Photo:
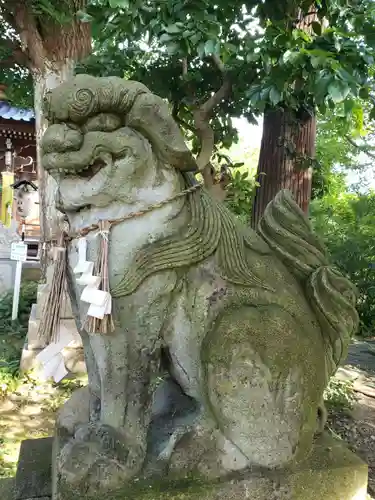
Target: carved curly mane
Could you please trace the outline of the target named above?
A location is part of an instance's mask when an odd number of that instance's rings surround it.
[[[204,260],[216,252],[222,277],[228,282],[245,287],[256,287],[268,290],[273,289],[254,273],[248,260],[246,249],[251,249],[259,255],[275,253],[302,285],[322,328],[322,332],[327,344],[329,361],[331,365],[330,372],[334,371],[345,356],[348,337],[356,331],[358,324],[358,315],[355,308],[356,300],[356,290],[350,282],[329,264],[324,247],[313,232],[311,226],[289,193],[285,191],[280,192],[267,208],[259,227],[260,236],[254,231],[241,225],[224,205],[216,202],[202,189],[189,195],[186,202],[190,212],[190,222],[186,230],[151,244],[144,246],[135,257],[131,265],[126,269],[124,277],[112,291],[112,296],[116,298],[132,294],[148,276],[164,270],[189,267]],[[191,174],[182,174],[187,188],[195,183]]]
[[[111,292],[114,298],[129,295],[135,291],[146,278],[153,274],[164,270],[189,267],[202,261],[217,252],[220,268],[224,272],[222,277],[233,284],[270,289],[268,285],[253,273],[246,255],[246,248],[251,248],[262,255],[271,252],[267,244],[255,233],[239,225],[234,217],[225,206],[216,202],[202,189],[187,196],[187,202],[190,214],[190,221],[186,230],[145,246],[138,253],[130,266],[126,269],[124,277]],[[194,181],[193,176],[182,173],[186,187],[193,185]]]

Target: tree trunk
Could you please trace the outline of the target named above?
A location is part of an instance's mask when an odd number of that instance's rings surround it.
[[[34,98],[36,121],[36,133],[40,207],[40,218],[42,242],[47,242],[55,238],[58,225],[58,215],[54,201],[56,189],[56,182],[42,170],[40,158],[40,141],[47,126],[46,120],[43,116],[42,104],[45,92],[54,88],[67,79],[73,76],[75,62],[88,55],[91,51],[91,36],[89,23],[82,23],[76,18],[77,11],[84,10],[87,0],[68,0],[63,8],[68,10],[71,20],[62,24],[56,21],[37,16],[29,4],[18,2],[12,15],[14,20],[14,28],[20,37],[22,49],[27,59],[27,64],[33,76],[35,97]],[[44,280],[48,262],[47,251],[42,257],[42,280]]]
[[[252,212],[252,227],[256,228],[268,204],[282,188],[290,190],[303,211],[307,213],[311,194],[312,169],[309,164],[315,155],[316,121],[314,116],[307,115],[302,122],[297,120],[294,113],[286,110],[278,110],[265,113],[260,154],[258,166],[257,179],[260,185],[257,189]]]
[[[46,92],[56,87],[64,81],[70,78],[74,75],[74,61],[68,59],[59,64],[45,59],[43,71],[34,71],[34,99],[36,134],[37,158],[40,201],[40,221],[42,240],[45,245],[45,251],[42,257],[41,268],[42,279],[45,279],[48,262],[47,253],[51,241],[57,236],[58,230],[57,222],[59,213],[55,207],[55,196],[57,185],[54,179],[42,169],[40,145],[43,135],[48,125],[47,121],[43,115],[42,108],[43,98]]]
[[[252,228],[256,228],[268,204],[281,189],[289,189],[303,211],[307,214],[311,195],[312,179],[311,161],[315,156],[316,124],[316,118],[302,109],[298,114],[302,116],[297,118],[296,113],[287,109],[279,109],[266,112],[264,116],[263,134],[257,173],[257,179],[260,185],[257,189],[254,200],[251,221]],[[299,20],[296,27],[308,33],[312,33],[312,23],[318,19],[313,4],[306,15],[300,10],[295,17]],[[295,89],[302,83],[295,81]]]

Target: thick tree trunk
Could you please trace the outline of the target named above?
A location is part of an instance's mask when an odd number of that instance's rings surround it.
[[[257,189],[252,211],[252,227],[256,228],[259,221],[267,205],[281,189],[290,189],[300,207],[307,213],[311,194],[312,169],[308,167],[309,160],[315,156],[316,122],[315,117],[306,114],[303,121],[297,120],[293,112],[281,110],[267,112],[264,117],[263,133],[258,167],[257,178],[260,185]]]
[[[40,203],[40,214],[42,241],[47,242],[56,237],[57,223],[57,212],[55,208],[54,197],[56,189],[56,185],[52,178],[42,171],[40,159],[40,141],[46,128],[47,124],[43,116],[42,103],[45,92],[55,87],[73,75],[75,62],[89,54],[91,50],[91,36],[89,23],[83,23],[77,20],[76,13],[84,8],[88,0],[67,0],[64,8],[71,14],[71,21],[62,24],[37,15],[27,2],[17,2],[12,17],[14,21],[14,28],[20,37],[22,50],[34,80],[37,148]],[[42,279],[44,279],[47,265],[47,252],[42,260]]]
[[[263,133],[257,175],[257,179],[260,185],[256,192],[253,206],[251,222],[252,227],[256,228],[262,216],[267,205],[281,189],[289,189],[304,212],[308,212],[309,203],[311,195],[312,181],[312,169],[307,167],[308,163],[315,155],[316,125],[316,117],[310,115],[302,110],[303,119],[297,118],[293,110],[282,109],[265,112],[264,118]],[[312,5],[307,16],[301,11],[295,13],[298,28],[308,33],[312,33],[312,23],[317,20],[316,8]],[[296,90],[301,82],[295,81]],[[289,12],[289,19],[294,18]]]
[[[42,106],[44,94],[57,86],[74,75],[74,61],[68,59],[61,63],[45,60],[43,71],[34,71],[34,103],[36,122],[36,133],[37,155],[38,175],[40,199],[40,220],[42,240],[47,250],[51,241],[57,236],[58,230],[57,222],[58,218],[58,212],[55,207],[55,195],[57,187],[56,183],[52,177],[43,171],[41,161],[40,143],[48,124],[43,114]],[[42,268],[42,277],[44,280],[48,263],[47,251],[43,255],[41,264]]]

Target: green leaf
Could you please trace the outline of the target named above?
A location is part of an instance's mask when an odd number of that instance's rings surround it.
[[[181,32],[180,28],[176,25],[178,24],[173,24],[166,26],[165,29],[166,32],[172,34],[177,34]]]
[[[328,87],[328,91],[329,95],[334,103],[338,103],[344,101],[350,92],[350,89],[346,82],[338,81],[340,80],[334,80]]]
[[[283,54],[282,59],[283,63],[288,64],[286,63],[296,64],[298,60],[301,56],[301,52],[300,51],[292,50],[288,50]]]
[[[197,50],[198,56],[201,58],[203,58],[205,54],[205,44],[202,42],[198,45]]]
[[[311,25],[314,32],[317,36],[321,36],[322,32],[322,26],[319,22],[315,21],[313,21]]]
[[[215,41],[210,39],[209,41],[208,39],[204,45],[204,52],[207,56],[212,54],[215,53],[216,42]]]
[[[269,98],[273,106],[275,106],[280,102],[282,97],[280,92],[276,87],[272,87],[269,94]]]
[[[248,63],[251,62],[255,62],[259,60],[261,56],[262,55],[258,52],[251,52],[246,55],[246,60]]]
[[[322,65],[322,59],[319,57],[312,56],[310,60],[311,64],[315,70],[317,68]]]
[[[170,34],[166,33],[163,33],[160,38],[159,40],[161,43],[165,43],[170,41],[174,39],[173,38]]]
[[[113,8],[124,8],[128,9],[130,6],[130,1],[128,0],[109,0],[109,5]]]
[[[261,96],[261,86],[257,85],[256,85],[247,92],[247,97],[248,97],[251,104],[255,106],[257,106],[262,99]]]
[[[367,87],[362,87],[359,92],[360,99],[361,98],[367,100],[369,96],[369,88]]]
[[[352,99],[346,99],[344,103],[344,108],[345,116],[347,116],[351,115],[352,112],[356,105],[355,101]]]
[[[201,41],[202,37],[202,34],[199,32],[194,34],[190,37],[190,41],[192,44],[196,44]]]
[[[169,55],[173,55],[177,53],[179,51],[180,47],[178,43],[171,43],[167,45],[167,51]]]
[[[375,105],[371,110],[370,115],[369,113],[369,117],[371,120],[375,120]]]

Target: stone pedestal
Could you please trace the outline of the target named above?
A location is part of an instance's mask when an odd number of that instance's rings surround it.
[[[208,482],[201,478],[190,476],[174,481],[164,478],[157,480],[137,480],[117,492],[106,492],[106,500],[367,500],[367,466],[342,443],[327,435],[323,435],[316,442],[310,458],[297,466],[293,470],[267,471],[245,471],[216,482]],[[31,500],[29,499],[51,500],[51,463],[54,459],[56,451],[52,449],[52,439],[25,440],[21,446],[19,463],[15,480],[0,486],[4,500]],[[96,498],[55,491],[52,495],[52,500],[102,500],[102,495]]]
[[[14,487],[14,500],[49,500],[51,495],[51,462],[52,438],[41,438],[39,439],[31,439],[23,441],[21,444],[18,464]]]
[[[47,277],[47,284],[40,284],[38,288],[37,303],[33,305],[29,320],[27,340],[22,353],[20,367],[22,371],[38,370],[38,364],[36,360],[37,355],[46,347],[45,343],[39,338],[38,333],[39,326],[48,296],[50,284],[53,277],[53,266],[48,270]],[[61,310],[61,332],[67,331],[74,337],[74,341],[70,343],[68,347],[64,348],[62,352],[66,369],[72,373],[84,373],[86,369],[81,338],[78,333],[73,315],[69,298],[65,293]]]
[[[306,461],[289,470],[284,469],[277,471],[245,471],[223,478],[216,482],[208,481],[201,477],[188,476],[178,480],[169,479],[165,477],[155,480],[148,480],[138,479],[132,483],[125,485],[123,489],[105,494],[107,500],[263,500],[367,500],[367,487],[368,469],[367,465],[341,442],[326,434],[316,440],[312,453]],[[63,491],[55,484],[52,500],[98,500],[102,497],[83,497],[71,490]]]

